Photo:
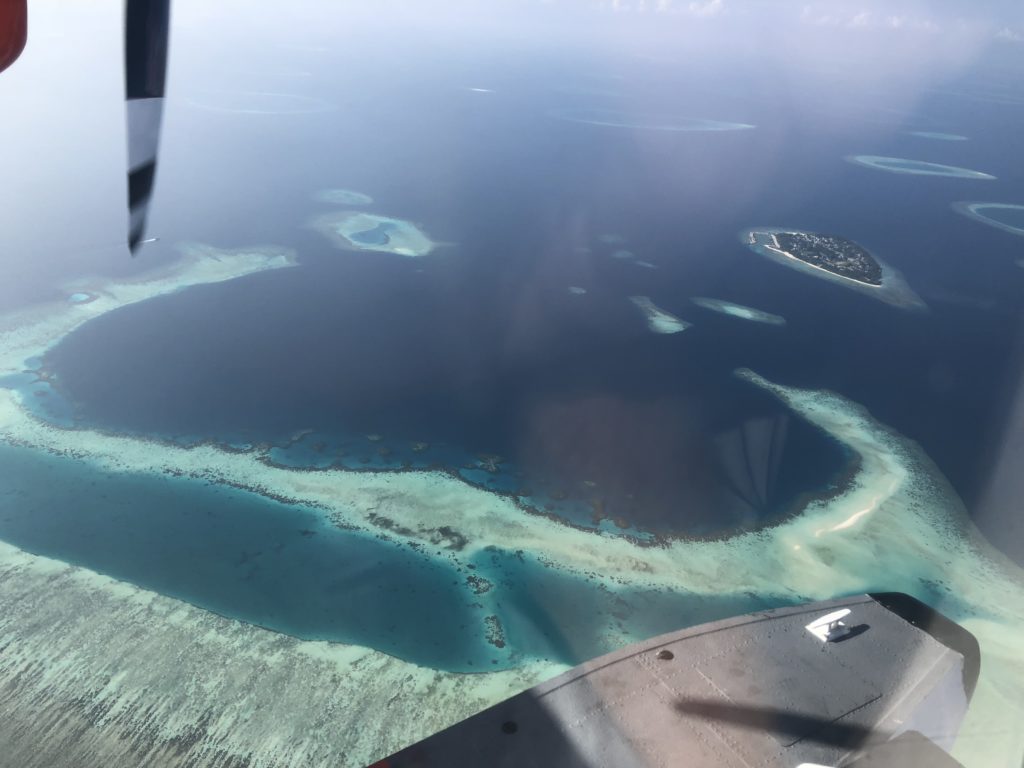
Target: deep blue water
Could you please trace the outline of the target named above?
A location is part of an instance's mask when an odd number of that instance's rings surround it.
[[[52,382],[14,381],[57,420],[188,443],[211,438],[234,446],[272,445],[271,459],[287,467],[438,468],[572,522],[636,535],[722,536],[779,520],[807,494],[824,493],[841,479],[850,459],[840,447],[731,374],[742,365],[784,384],[836,390],[924,447],[973,510],[1004,427],[1024,271],[1015,265],[1023,241],[954,213],[949,204],[963,200],[1024,201],[1023,136],[998,109],[936,94],[851,111],[842,92],[764,75],[748,60],[713,83],[701,71],[674,70],[634,57],[599,62],[552,53],[515,63],[456,50],[446,59],[397,55],[359,62],[373,83],[338,77],[339,61],[293,56],[311,75],[286,87],[339,106],[310,115],[242,115],[190,107],[187,56],[170,100],[151,227],[162,239],[141,253],[151,263],[168,262],[179,239],[229,247],[272,242],[297,249],[300,267],[191,289],[119,310],[83,326],[39,362]],[[355,641],[442,668],[507,666],[511,651],[574,661],[602,650],[594,637],[611,615],[639,636],[785,599],[774,595],[694,597],[636,592],[621,599],[499,548],[476,565],[500,586],[486,598],[505,624],[509,646],[500,652],[480,640],[482,611],[448,561],[324,526],[313,512],[179,479],[105,476],[70,462],[4,448],[2,538],[294,635]],[[902,272],[931,310],[912,314],[767,261],[740,244],[737,232],[762,225],[832,232],[858,241]],[[412,220],[443,246],[423,259],[338,250],[306,224],[329,207],[310,196],[329,187],[359,190],[375,198],[368,212]],[[568,108],[755,123],[757,130],[705,133],[634,131],[554,119],[550,113]],[[859,154],[904,157],[991,172],[997,181],[895,175],[855,166],[842,158]],[[697,308],[690,296],[712,296],[783,315],[785,327],[748,323]],[[650,333],[628,296],[644,295],[694,326],[670,337]],[[969,142],[931,142],[906,134],[908,129],[958,132]],[[612,257],[625,248],[656,269]]]

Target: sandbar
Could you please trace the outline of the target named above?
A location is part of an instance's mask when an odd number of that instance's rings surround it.
[[[664,334],[673,334],[686,330],[691,324],[660,308],[647,296],[629,296],[630,300],[640,311],[646,319],[650,330],[655,333]]]
[[[922,310],[927,308],[925,303],[908,285],[900,272],[886,263],[874,253],[870,254],[881,270],[881,285],[873,285],[832,272],[789,255],[778,248],[774,237],[776,233],[788,233],[809,234],[801,230],[782,228],[761,227],[753,229],[745,230],[740,233],[740,240],[753,251],[777,263],[812,276],[838,284],[892,305],[905,309]]]
[[[953,204],[953,210],[974,220],[1013,234],[1024,236],[1024,205],[988,202],[958,202]],[[1013,223],[999,218],[999,213],[1003,214],[1005,219],[1008,214],[1014,216]]]
[[[750,321],[775,325],[785,325],[785,319],[781,316],[724,300],[705,297],[692,297],[691,301],[701,307],[733,317]]]
[[[408,257],[418,257],[428,255],[437,245],[413,223],[404,220],[360,211],[339,211],[324,214],[312,220],[312,226],[326,236],[340,248],[348,250],[365,250],[392,253]]]
[[[957,178],[981,180],[995,180],[995,176],[982,172],[943,164],[893,157],[866,155],[847,156],[847,161],[857,165],[899,174],[951,177]]]

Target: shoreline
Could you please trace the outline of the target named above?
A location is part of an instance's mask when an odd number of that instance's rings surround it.
[[[770,233],[774,245],[765,245],[763,247],[779,255],[793,260],[813,269],[822,271],[833,277],[848,281],[857,285],[869,288],[880,289],[884,287],[884,282],[877,285],[846,276],[824,268],[806,261],[797,257],[781,248],[778,242],[777,234],[798,234],[800,233],[792,230],[777,230]],[[752,234],[750,244],[753,245],[757,244]]]

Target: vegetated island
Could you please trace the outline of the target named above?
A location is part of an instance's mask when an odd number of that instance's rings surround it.
[[[807,264],[843,277],[869,285],[882,286],[882,270],[878,262],[864,249],[856,243],[836,235],[794,231],[790,232],[781,231],[767,234],[772,244],[765,246],[787,257],[797,259]]]
[[[910,309],[925,309],[926,305],[909,286],[898,272],[857,243],[841,236],[778,228],[763,228],[743,231],[740,237],[746,245],[756,252],[776,262],[823,279],[838,283],[893,305]]]

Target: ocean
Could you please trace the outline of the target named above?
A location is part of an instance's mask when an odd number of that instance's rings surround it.
[[[845,483],[853,460],[841,446],[732,373],[743,366],[788,386],[835,390],[923,447],[971,509],[981,495],[1002,430],[1021,305],[1020,240],[954,213],[951,203],[967,200],[1024,202],[1024,172],[1013,162],[1021,139],[994,113],[1015,107],[969,103],[939,91],[920,93],[899,112],[853,108],[840,91],[751,83],[729,72],[727,88],[634,56],[599,62],[548,55],[516,65],[491,59],[470,68],[462,50],[410,71],[412,55],[366,63],[363,81],[343,69],[347,54],[284,53],[259,74],[223,71],[210,84],[184,62],[172,75],[150,231],[161,239],[141,252],[137,269],[171,262],[178,241],[200,241],[227,248],[270,243],[295,249],[300,265],[189,289],[119,309],[81,326],[47,354],[41,365],[78,427],[128,433],[157,441],[270,447],[273,463],[302,470],[438,470],[517,500],[524,512],[655,545],[662,538],[721,538],[778,522]],[[361,644],[434,668],[467,671],[513,666],[526,656],[575,663],[631,638],[792,599],[782,595],[723,595],[719,600],[637,590],[613,594],[500,547],[477,565],[499,587],[478,601],[465,595],[467,573],[437,557],[326,523],[317,511],[185,478],[108,475],[95,468],[5,445],[1,539],[284,633]],[[898,270],[929,307],[927,312],[906,311],[765,260],[741,243],[737,233],[759,225],[827,232],[858,241]],[[345,207],[313,200],[317,192],[338,187],[371,195],[366,211],[416,222],[439,246],[424,258],[339,249],[308,225],[313,216]],[[987,171],[996,181],[899,175],[858,167],[843,160],[856,153],[909,158]],[[785,317],[784,327],[721,316],[690,302],[697,295],[732,301]],[[693,326],[680,334],[654,335],[628,297],[642,295]],[[745,123],[754,129],[715,131],[663,130],[666,116]],[[500,647],[464,630],[499,608],[506,624]],[[562,119],[566,109],[612,110],[634,129]],[[917,129],[964,134],[969,141],[937,141],[910,134]]]

